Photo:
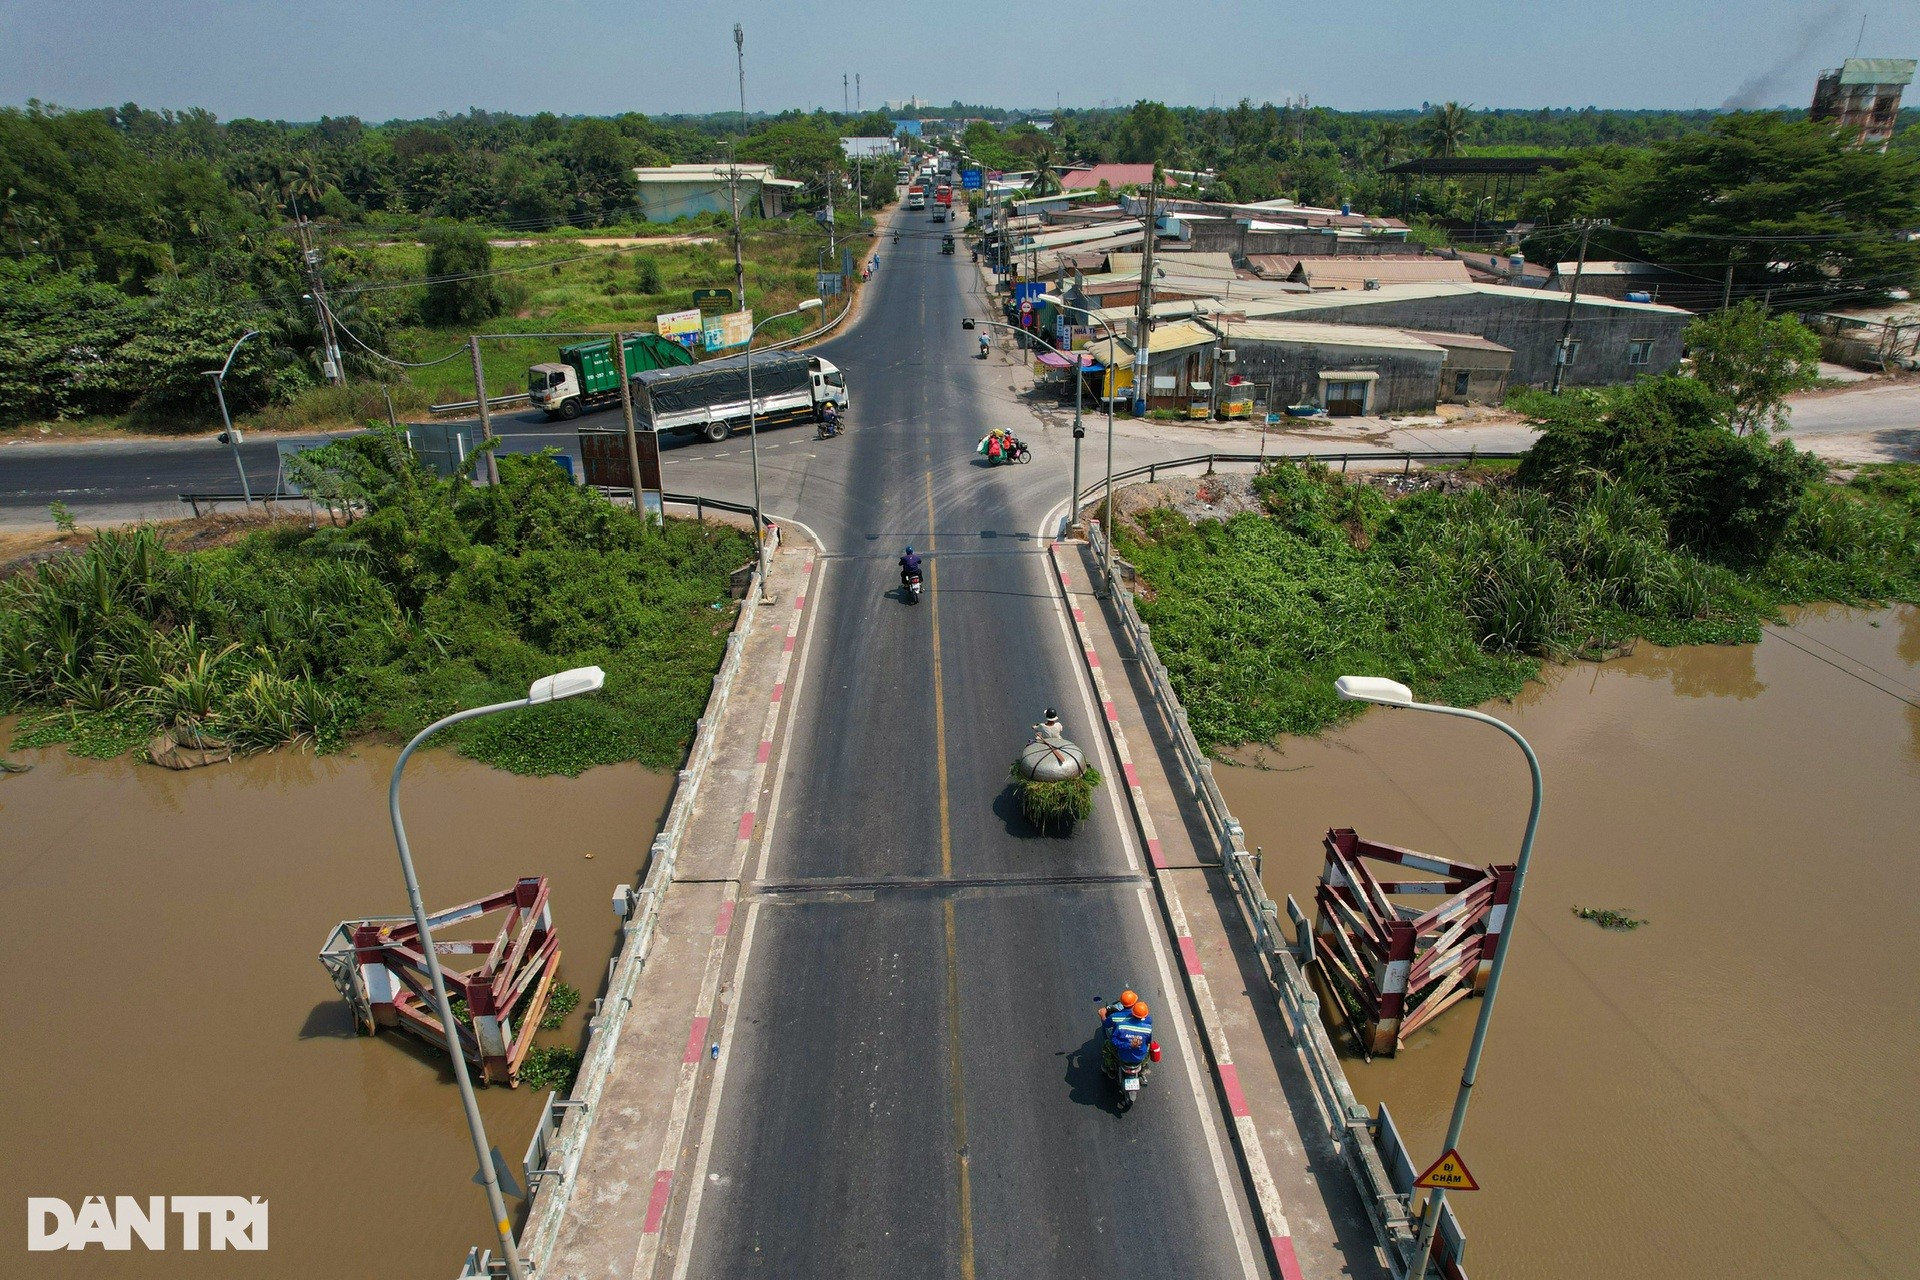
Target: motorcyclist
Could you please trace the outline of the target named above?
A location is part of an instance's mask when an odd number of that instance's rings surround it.
[[[1150,1007],[1131,990],[1122,993],[1121,1000],[1102,1009],[1103,1069],[1110,1076],[1117,1076],[1119,1065],[1142,1065],[1148,1060],[1153,1040]]]
[[[900,236],[898,231],[896,230],[892,235],[893,242],[897,244],[899,241]]]
[[[829,400],[823,404],[821,416],[822,432],[827,435],[837,434],[839,427],[839,417],[836,402]]]
[[[903,587],[909,584],[911,578],[921,575],[921,559],[915,552],[911,545],[907,545],[898,562],[901,574],[901,583]]]
[[[978,340],[978,349],[981,357],[986,358],[989,351],[989,339],[986,334],[981,334]]]

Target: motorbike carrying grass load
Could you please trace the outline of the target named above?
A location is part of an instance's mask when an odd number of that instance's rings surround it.
[[[1084,750],[1065,737],[1057,711],[1048,707],[1041,724],[1034,726],[1034,735],[1013,764],[1010,771],[1023,815],[1041,831],[1069,831],[1074,823],[1091,817],[1094,793],[1103,778],[1087,761]]]

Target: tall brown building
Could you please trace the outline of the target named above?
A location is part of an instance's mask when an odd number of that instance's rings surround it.
[[[1891,58],[1848,58],[1839,69],[1823,71],[1819,77],[1810,111],[1812,121],[1832,121],[1844,132],[1855,135],[1855,146],[1884,151],[1891,139],[1903,91],[1915,76],[1916,60]]]

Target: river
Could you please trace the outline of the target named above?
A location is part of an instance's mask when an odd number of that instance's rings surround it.
[[[1920,1275],[1920,1110],[1913,1097],[1920,1055],[1911,912],[1920,901],[1920,610],[1807,609],[1754,646],[1640,650],[1610,664],[1555,668],[1512,703],[1487,707],[1526,733],[1542,760],[1547,800],[1503,991],[1460,1148],[1482,1191],[1456,1195],[1475,1280],[1733,1276],[1888,1277]],[[1319,740],[1287,740],[1256,767],[1221,767],[1218,778],[1252,845],[1263,846],[1269,890],[1293,895],[1310,914],[1328,826],[1482,865],[1514,859],[1527,805],[1525,762],[1503,736],[1471,722],[1378,710]],[[1397,1058],[1346,1064],[1361,1101],[1389,1103],[1420,1164],[1438,1155],[1478,1004],[1467,1003],[1412,1037]],[[1650,922],[1635,932],[1608,932],[1571,914],[1575,905],[1629,909]]]
[[[242,1195],[270,1200],[269,1252],[181,1252],[176,1219],[168,1253],[33,1253],[30,1274],[51,1277],[453,1277],[469,1245],[489,1243],[492,1231],[446,1060],[396,1033],[361,1039],[314,954],[336,921],[408,911],[385,806],[394,749],[365,745],[323,758],[293,749],[180,774],[129,760],[77,761],[56,750],[14,753],[35,769],[0,781],[0,899],[6,906],[0,961],[7,975],[0,1077],[0,1199],[13,1223],[5,1247],[20,1266],[26,1196]],[[672,779],[631,766],[602,767],[577,778],[524,779],[433,750],[410,761],[402,801],[428,907],[443,907],[510,886],[519,875],[548,875],[566,979],[583,991],[582,1006],[548,1042],[577,1044],[618,937],[611,890],[636,871],[664,810]],[[479,1094],[491,1137],[516,1171],[545,1093],[492,1087]]]

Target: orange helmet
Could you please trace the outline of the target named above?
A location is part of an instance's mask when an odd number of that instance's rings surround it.
[[[1124,1009],[1129,1009],[1139,1001],[1140,997],[1131,988],[1122,992],[1119,998],[1119,1005]]]
[[[1131,1006],[1131,1012],[1134,1017],[1144,1020],[1149,1017],[1150,1012],[1149,1007],[1144,1001],[1138,1001]]]

